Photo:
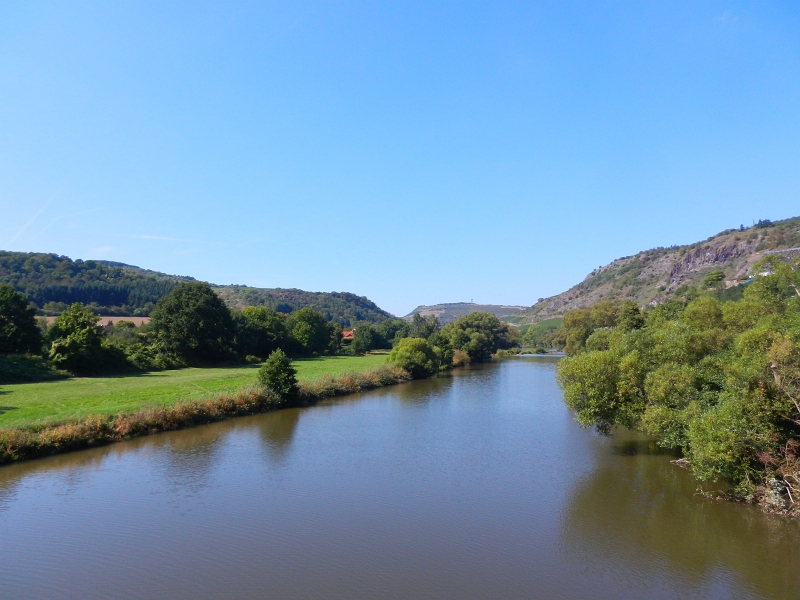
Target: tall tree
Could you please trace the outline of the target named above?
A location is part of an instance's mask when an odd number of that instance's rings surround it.
[[[285,317],[267,307],[247,307],[242,310],[234,312],[234,320],[236,324],[236,348],[242,356],[253,355],[263,358],[269,356],[275,349],[287,347],[288,337]]]
[[[74,303],[58,316],[48,334],[52,342],[49,353],[50,360],[57,366],[78,375],[96,373],[104,370],[106,366],[103,354],[103,336],[97,326],[98,316],[93,313],[80,303]]]
[[[307,307],[290,313],[288,320],[288,327],[298,353],[307,355],[316,353],[320,354],[330,349],[331,345],[335,343],[334,336],[334,329],[322,314]]]
[[[37,353],[41,351],[42,340],[40,331],[35,320],[35,310],[30,306],[26,297],[14,290],[12,286],[0,283],[0,354]]]
[[[158,341],[164,350],[181,358],[190,364],[205,364],[223,361],[231,355],[235,336],[235,327],[230,311],[208,283],[200,282],[185,282],[180,284],[166,296],[159,300],[151,316],[151,325]]]

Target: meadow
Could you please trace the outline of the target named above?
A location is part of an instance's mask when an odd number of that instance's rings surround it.
[[[180,401],[191,401],[238,392],[255,384],[258,365],[215,368],[194,368],[106,377],[76,378],[59,381],[6,385],[0,386],[0,429],[36,426],[75,420],[91,415],[116,415],[120,413],[132,413],[146,408],[171,406]],[[311,381],[325,375],[336,375],[346,372],[359,372],[377,368],[386,362],[387,354],[359,356],[334,356],[293,360],[300,381]]]

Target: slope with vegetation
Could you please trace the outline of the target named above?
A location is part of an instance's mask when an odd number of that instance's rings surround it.
[[[160,273],[131,270],[125,267],[92,260],[83,261],[53,254],[0,251],[0,282],[10,285],[46,314],[58,314],[71,304],[78,302],[89,306],[95,313],[109,315],[147,315],[160,298],[169,293],[177,284],[192,278],[165,275]]]
[[[731,298],[742,295],[740,285],[750,277],[754,263],[772,251],[789,255],[800,254],[800,217],[779,221],[762,220],[752,227],[726,230],[704,241],[688,245],[654,249],[618,259],[591,272],[583,281],[557,296],[540,299],[536,304],[517,315],[522,322],[530,323],[561,316],[567,311],[605,301],[630,300],[640,306],[654,306],[669,299],[681,297],[689,288],[718,288]]]
[[[377,323],[393,317],[367,298],[346,292],[311,292],[295,289],[279,289],[256,288],[236,285],[238,286],[214,286],[216,291],[230,308],[243,308],[249,306],[262,306],[270,308],[278,312],[287,313],[304,308],[310,308],[322,314],[329,321],[336,322],[343,326],[355,325],[361,322]]]
[[[456,320],[460,317],[473,312],[485,312],[493,314],[502,320],[508,322],[515,322],[515,317],[526,307],[507,305],[487,305],[462,302],[458,303],[444,303],[433,305],[423,305],[419,306],[406,316],[402,318],[410,321],[416,313],[422,316],[434,316],[443,325]]]
[[[196,281],[190,277],[170,275],[118,262],[98,260],[73,260],[65,256],[43,253],[28,253],[0,251],[0,283],[6,283],[25,295],[37,308],[41,314],[58,315],[70,305],[77,302],[84,304],[94,313],[106,316],[148,316],[159,299],[165,296],[181,282]],[[322,314],[326,320],[346,326],[364,322],[378,323],[392,316],[365,297],[345,292],[310,292],[294,289],[265,289],[234,285],[230,286],[212,286],[230,308],[243,308],[249,306],[263,306],[285,314],[304,308],[310,308]]]

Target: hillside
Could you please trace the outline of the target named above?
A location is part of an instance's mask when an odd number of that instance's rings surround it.
[[[403,318],[410,321],[414,314],[419,314],[422,316],[435,315],[442,325],[455,320],[459,317],[476,311],[489,312],[495,315],[505,321],[516,322],[515,318],[526,307],[518,306],[496,305],[485,305],[460,302],[462,303],[445,303],[427,306],[419,306]]]
[[[98,313],[109,315],[146,315],[158,299],[173,289],[184,278],[151,272],[138,273],[135,267],[123,267],[101,261],[87,260],[73,260],[65,256],[45,253],[28,253],[0,251],[0,282],[12,285],[16,290],[25,294],[31,302],[46,313],[55,314],[73,302],[81,302],[91,306]]]
[[[641,305],[656,305],[671,297],[682,294],[687,288],[703,286],[706,275],[716,270],[724,273],[724,288],[734,288],[748,279],[753,264],[769,252],[778,251],[800,252],[800,216],[776,222],[762,221],[749,228],[724,231],[703,241],[688,245],[652,249],[630,256],[620,258],[591,272],[581,283],[558,295],[541,299],[533,306],[516,315],[520,322],[530,323],[560,316],[566,311],[593,304],[602,300],[632,300]]]
[[[229,307],[240,308],[247,306],[266,306],[275,310],[288,313],[301,308],[309,307],[323,314],[328,320],[337,322],[344,326],[348,326],[358,321],[378,323],[393,316],[365,297],[346,292],[310,292],[297,289],[265,288],[253,288],[246,286],[213,286]]]
[[[75,301],[89,305],[98,315],[147,316],[157,300],[170,292],[180,281],[195,281],[192,277],[170,275],[118,262],[99,260],[73,260],[68,257],[45,253],[29,253],[0,251],[0,283],[6,283],[23,293],[45,314],[55,315]],[[345,292],[310,292],[294,289],[266,289],[243,286],[213,286],[229,307],[239,308],[250,306],[267,306],[283,312],[309,307],[322,313],[330,320],[347,326],[358,321],[380,322],[392,316],[364,297]]]

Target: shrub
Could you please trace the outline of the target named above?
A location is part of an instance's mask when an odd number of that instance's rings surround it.
[[[68,373],[54,369],[52,364],[37,356],[23,355],[0,355],[0,384],[40,381],[67,377]]]
[[[280,349],[278,349],[272,352],[264,364],[259,370],[258,375],[258,382],[263,388],[271,390],[277,394],[282,398],[287,399],[295,398],[298,392],[296,370],[291,366],[291,362],[287,355]]]
[[[410,373],[413,378],[422,378],[430,376],[438,371],[438,359],[432,347],[423,338],[404,338],[393,348],[389,355],[388,362],[403,369]]]
[[[49,359],[55,366],[79,375],[95,374],[107,371],[117,371],[129,368],[124,352],[118,348],[106,344],[97,326],[98,317],[80,303],[75,303],[57,317],[53,327],[49,333],[52,343],[49,353]]]

